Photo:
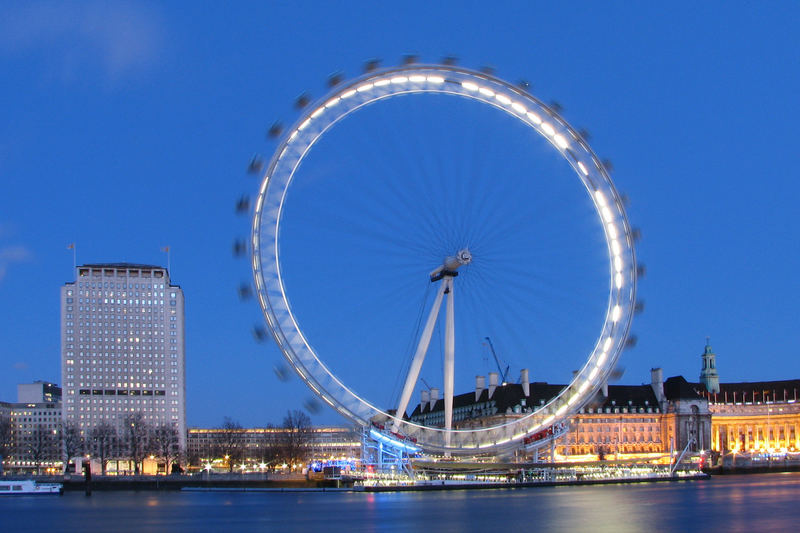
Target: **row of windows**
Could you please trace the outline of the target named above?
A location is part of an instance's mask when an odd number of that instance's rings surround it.
[[[35,424],[33,423],[21,424],[17,421],[17,426],[22,429],[28,429],[38,427],[54,428],[59,426],[61,424],[53,423],[48,423],[40,422]],[[11,419],[11,423],[15,423],[15,419]]]
[[[140,356],[142,359],[163,358],[165,354],[158,349],[150,350],[143,350],[141,352],[137,349],[125,353],[124,351],[100,352],[92,354],[95,357],[102,357],[109,358],[101,361],[107,361],[113,364],[112,361],[138,359]],[[75,365],[74,353],[70,351],[66,352],[67,359],[65,360],[67,365]],[[177,347],[170,347],[170,358],[174,360],[177,356]],[[84,352],[79,352],[80,357],[84,357]],[[87,358],[85,365],[90,363]],[[91,364],[97,364],[95,361]],[[156,352],[155,355],[151,352]],[[87,356],[91,354],[86,353]],[[78,361],[84,361],[82,359]],[[150,353],[145,353],[149,351]]]
[[[102,419],[107,417],[105,415],[91,414],[81,414],[77,416],[82,420],[89,419]],[[165,418],[164,416],[152,415],[145,415],[143,418],[151,420],[161,420]],[[180,418],[176,415],[172,415],[170,420],[176,421]],[[141,410],[136,408],[128,408],[127,411],[132,412]],[[121,410],[125,412],[125,409]]]
[[[87,298],[85,302],[81,299],[79,299],[79,304],[81,303],[101,305],[105,304],[118,305],[165,305],[165,300],[139,299],[116,299],[111,298],[97,299],[89,299]],[[66,300],[68,304],[73,303],[71,297]],[[171,300],[169,305],[175,305],[175,301]],[[83,310],[83,307],[79,306],[79,310]]]
[[[81,398],[77,403],[80,405],[87,405],[86,410],[90,410],[89,405],[107,405],[124,404],[147,405],[166,405],[166,400],[155,397],[149,397],[142,399],[119,399],[111,398],[107,399],[101,398]],[[169,402],[173,405],[178,405],[178,400],[172,400]],[[85,410],[82,406],[79,410]]]
[[[137,349],[127,351],[127,353],[123,350],[108,352],[97,352],[92,354],[79,352],[80,357],[92,355],[92,356],[107,359],[93,359],[91,364],[102,364],[107,361],[113,365],[113,361],[132,361],[139,358],[143,359],[164,358],[165,353],[157,349]],[[73,352],[67,352],[66,365],[74,365]],[[170,358],[173,359],[177,358],[176,347],[171,348]],[[89,360],[79,359],[80,364],[90,364]]]
[[[600,436],[596,437],[592,436],[585,437],[581,436],[577,439],[577,443],[581,444],[586,443],[592,444],[593,443],[613,443],[619,441],[615,437],[606,435],[607,436]],[[633,436],[629,438],[628,436],[623,436],[620,442],[627,443],[633,443],[640,442],[638,443],[651,442],[661,442],[659,438],[654,438],[652,437],[646,438],[642,435],[638,436]],[[576,442],[573,438],[571,442]]]
[[[86,408],[80,407],[79,411],[95,412],[93,411],[102,412],[108,412],[117,411],[121,409],[110,407],[105,408],[103,407],[95,407],[91,408],[87,407]],[[144,407],[139,410],[146,412],[167,412],[168,408],[164,407]],[[169,412],[178,412],[178,408],[169,408]],[[121,410],[124,411],[128,409],[124,406]]]
[[[82,282],[83,281],[77,283],[79,288],[93,289],[114,288],[116,284],[116,289],[128,289],[130,284],[130,288],[155,289],[164,289],[165,287],[163,283],[126,283],[102,282]],[[72,290],[68,289],[68,294],[72,294]]]
[[[660,411],[659,407],[654,408],[649,406],[645,408],[646,407],[618,406],[612,406],[614,407],[596,408],[598,409],[589,408],[585,410],[585,412],[590,414],[595,413],[607,413],[605,414],[614,413],[616,414],[621,413],[659,413]],[[584,412],[584,410],[580,411]]]
[[[165,353],[149,354],[141,354],[137,352],[132,354],[114,353],[94,353],[92,359],[78,359],[79,365],[88,364],[95,365],[104,363],[111,364],[117,363],[118,364],[128,364],[128,360],[132,364],[141,364],[134,359],[164,359]],[[74,364],[74,359],[67,359],[67,364],[70,365]],[[177,359],[177,354],[170,354],[171,359]]]
[[[86,322],[87,325],[97,324],[101,320],[123,320],[127,323],[138,320],[153,320],[157,319],[163,322],[164,316],[164,310],[157,308],[142,308],[141,314],[133,310],[129,313],[127,308],[121,307],[108,307],[100,309],[101,313],[90,314],[87,308],[86,313],[79,314],[79,319],[84,320],[91,320],[91,322]],[[68,313],[66,318],[71,319],[72,315]]]
[[[145,331],[154,328],[163,328],[167,325],[159,321],[153,321],[146,317],[141,317],[141,324],[138,317],[133,317],[131,321],[121,322],[118,325],[113,322],[91,322],[79,323],[79,333],[84,334],[83,326],[85,326],[87,335],[91,331],[99,332],[104,328],[105,333],[108,334],[108,328],[111,327],[112,334],[115,327],[121,328],[124,330],[128,330],[145,328]],[[67,329],[73,326],[72,322],[67,322]],[[177,324],[170,324],[170,329],[175,329]],[[117,331],[117,333],[123,333],[123,331]],[[72,331],[68,331],[70,334]]]
[[[161,376],[154,376],[155,379],[151,380],[141,379],[148,376],[144,375],[136,376],[131,374],[129,378],[125,375],[115,376],[111,375],[107,376],[96,375],[86,376],[94,379],[90,382],[79,382],[79,387],[115,387],[119,388],[132,387],[164,387],[163,383],[157,381],[164,378]],[[115,382],[114,377],[130,380],[130,384],[126,381]],[[68,386],[75,386],[69,383]]]
[[[97,328],[103,326],[109,326],[114,327],[114,320],[119,320],[118,327],[138,327],[146,325],[159,326],[163,327],[164,317],[162,310],[156,309],[151,312],[146,309],[142,314],[135,311],[130,313],[119,311],[122,315],[116,315],[116,309],[109,309],[113,314],[81,314],[78,319],[86,322],[78,322],[78,326],[85,326],[93,328]]]
[[[165,354],[139,354],[138,352],[134,354],[95,354],[96,359],[79,359],[79,365],[91,365],[116,364],[118,365],[129,364],[133,366],[148,365],[164,366],[164,361],[153,361],[155,362],[143,361],[146,359],[164,359]],[[171,366],[177,366],[176,358],[177,360],[177,354],[172,353],[169,358],[172,359]],[[66,364],[71,366],[75,364],[73,359],[66,359]],[[73,368],[69,368],[67,372],[72,372]],[[137,361],[140,357],[142,361]]]
[[[618,451],[624,453],[657,453],[663,451],[660,445],[648,444],[650,445],[633,445],[619,446]],[[583,446],[581,447],[573,446],[568,448],[570,455],[576,455],[597,454],[599,450],[594,446]],[[567,449],[564,447],[558,448],[558,453],[565,454]],[[607,452],[611,451],[612,452],[617,450],[604,450]]]
[[[67,392],[67,396],[66,401],[70,403],[73,399],[69,397],[75,395],[75,389],[68,389]],[[177,391],[174,390],[178,388],[178,384],[176,383],[171,383],[170,385],[170,389],[174,389],[173,390],[173,391],[169,394],[173,396],[177,395]],[[144,384],[144,386],[148,386],[148,384]],[[158,386],[164,386],[162,385],[164,384],[160,385]]]
[[[102,313],[103,311],[121,313],[127,315],[130,309],[131,314],[138,312],[138,307],[141,306],[148,305],[143,302],[139,304],[134,304],[133,299],[125,305],[132,306],[128,308],[122,307],[103,307],[103,304],[88,306],[78,306],[78,310],[82,316],[87,316],[82,313],[97,313],[98,311]],[[163,312],[163,308],[149,307],[141,307],[141,313],[154,312],[156,313]],[[72,311],[73,306],[67,305],[67,311]],[[159,305],[157,301],[150,305]],[[160,305],[164,306],[164,301],[162,300]]]
[[[141,368],[137,365],[134,369],[130,367],[117,369],[105,370],[101,368],[88,370],[91,373],[84,373],[80,374],[81,378],[94,380],[99,379],[112,380],[112,381],[121,379],[124,380],[147,378],[157,379],[168,372],[166,368],[161,369],[154,374],[154,368]],[[173,374],[177,372],[177,368],[171,368],[169,373]],[[67,379],[74,379],[74,374],[67,374]],[[127,379],[126,376],[131,376]]]
[[[580,417],[576,419],[577,423],[587,424],[598,423],[619,423],[621,419],[619,418],[608,418]],[[659,419],[653,418],[626,417],[622,420],[626,423],[657,423]]]
[[[146,345],[163,343],[164,339],[149,339],[145,337],[129,337],[125,338],[121,337],[116,337],[116,344],[136,344],[140,343]],[[79,337],[79,343],[101,343],[110,347],[114,348],[115,339],[112,337]],[[68,337],[67,341],[73,341],[73,337]],[[159,332],[154,332],[154,335],[158,336]],[[175,335],[175,332],[171,332],[171,335]],[[141,333],[137,331],[131,333]],[[163,336],[164,332],[159,333]],[[81,349],[84,345],[80,344]],[[118,333],[123,334],[120,330]],[[96,347],[96,344],[91,345]],[[143,333],[150,333],[146,331]]]
[[[576,431],[583,432],[601,432],[616,431],[620,430],[624,432],[631,431],[636,431],[636,426],[630,427],[628,425],[624,423],[610,426],[600,426],[595,429],[595,426],[589,426],[587,427],[579,425]],[[654,431],[660,428],[658,426],[639,426],[639,431],[643,432],[646,431]]]
[[[116,297],[125,297],[132,296],[136,297],[140,296],[155,297],[164,297],[164,292],[154,291],[149,290],[146,292],[138,292],[139,286],[131,287],[131,289],[137,289],[136,291],[132,290],[129,295],[127,291],[116,291]],[[112,290],[96,290],[86,290],[78,291],[77,294],[80,297],[114,297],[115,293],[112,287]],[[73,296],[73,290],[68,290],[67,296],[69,297]],[[175,299],[175,292],[172,292],[170,297]],[[144,290],[146,287],[142,287]]]

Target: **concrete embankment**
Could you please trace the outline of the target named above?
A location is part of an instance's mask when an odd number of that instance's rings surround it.
[[[93,476],[90,485],[92,491],[129,491],[146,490],[179,491],[186,487],[199,488],[213,487],[226,489],[247,488],[256,488],[282,490],[303,490],[332,487],[336,487],[335,482],[326,482],[308,481],[302,476],[243,475],[233,474],[216,474],[214,475],[186,475],[154,476],[145,475],[135,476],[105,476],[97,475]],[[35,476],[36,480],[41,483],[62,483],[65,491],[85,491],[87,487],[83,476],[71,475],[73,476]]]
[[[443,483],[434,481],[410,485],[380,485],[361,487],[353,487],[352,483],[331,481],[309,481],[299,476],[249,476],[219,474],[208,476],[204,475],[190,476],[183,475],[163,476],[93,476],[90,486],[90,491],[175,491],[186,490],[190,491],[229,492],[291,492],[314,491],[334,492],[351,490],[369,492],[467,490],[590,485],[674,481],[681,481],[709,478],[708,474],[632,478],[564,480],[545,480],[526,482],[492,483],[469,482],[463,483],[448,481]],[[87,485],[81,476],[37,476],[36,480],[41,483],[62,483],[65,491],[86,491]]]
[[[736,465],[730,464],[712,467],[706,470],[712,475],[755,474],[789,472],[800,472],[800,464],[786,464],[780,461],[774,461],[770,463],[766,462],[754,464]]]

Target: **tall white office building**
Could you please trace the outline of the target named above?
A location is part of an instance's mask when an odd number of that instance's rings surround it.
[[[171,285],[167,269],[159,266],[123,263],[81,265],[76,267],[76,281],[66,283],[61,289],[61,320],[63,417],[65,421],[75,421],[85,434],[103,420],[119,425],[127,414],[141,412],[150,425],[174,424],[180,436],[180,447],[185,450],[186,439],[184,300],[183,291],[178,285]]]

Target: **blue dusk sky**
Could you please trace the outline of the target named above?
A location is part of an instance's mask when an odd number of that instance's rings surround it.
[[[367,59],[398,65],[405,54],[417,54],[422,64],[458,56],[460,66],[491,66],[501,79],[531,81],[530,92],[544,102],[560,102],[564,118],[591,133],[590,144],[601,157],[612,160],[615,186],[629,198],[628,217],[644,236],[636,249],[648,272],[638,287],[646,310],[632,322],[639,344],[622,355],[623,383],[649,382],[649,368],[663,366],[665,375],[697,380],[706,335],[716,351],[721,381],[800,378],[800,91],[797,2],[5,2],[0,6],[0,400],[16,401],[16,384],[38,379],[60,382],[59,286],[74,279],[69,243],[76,243],[78,263],[135,262],[167,265],[162,246],[170,246],[172,279],[186,294],[186,379],[189,426],[215,426],[227,415],[249,426],[280,422],[287,409],[308,408],[311,391],[296,377],[279,379],[282,354],[272,342],[255,343],[252,325],[263,321],[256,301],[240,302],[236,287],[252,278],[247,260],[232,257],[233,240],[249,236],[249,217],[235,215],[234,204],[243,195],[254,196],[260,180],[245,173],[257,153],[269,159],[276,141],[265,136],[273,121],[292,124],[300,115],[293,102],[302,93],[321,98],[329,75],[359,76]],[[453,99],[402,97],[363,110],[336,127],[311,153],[288,197],[282,238],[287,290],[311,342],[338,376],[385,408],[394,402],[432,286],[424,278],[447,251],[426,246],[425,228],[476,221],[458,208],[479,201],[484,225],[517,253],[457,279],[457,392],[472,388],[474,376],[496,369],[482,340],[491,335],[512,381],[525,366],[534,378],[563,383],[583,359],[605,305],[607,258],[578,182],[539,140],[507,118]],[[441,387],[441,326],[421,376]],[[313,422],[345,423],[332,409],[311,409]],[[413,263],[424,273],[414,278],[405,265]]]

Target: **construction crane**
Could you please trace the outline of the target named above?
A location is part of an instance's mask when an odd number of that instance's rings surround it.
[[[505,366],[505,370],[503,370],[499,359],[497,355],[490,337],[485,337],[485,338],[496,363],[500,377],[500,381],[503,385],[507,384],[507,378],[510,367],[509,365]]]

